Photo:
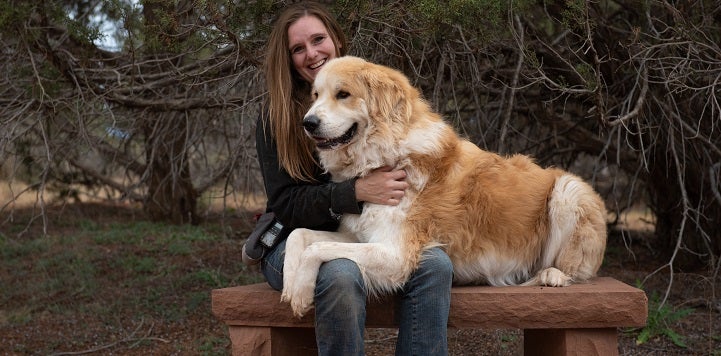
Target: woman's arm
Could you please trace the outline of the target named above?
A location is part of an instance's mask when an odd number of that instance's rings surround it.
[[[366,176],[338,183],[331,182],[330,177],[318,168],[316,174],[317,182],[304,182],[293,179],[279,163],[275,141],[267,130],[264,130],[260,117],[256,129],[256,146],[268,200],[268,210],[273,211],[284,225],[294,228],[301,227],[328,230],[337,229],[337,218],[342,214],[359,214],[362,210],[362,202],[390,205],[398,205],[408,186],[405,170],[395,170],[391,167],[380,167]]]
[[[405,179],[407,173],[403,170],[394,170],[392,167],[386,166],[375,170],[366,176],[358,179],[355,183],[356,196],[357,200],[371,203],[389,205],[397,205],[405,194],[405,191],[409,186]]]

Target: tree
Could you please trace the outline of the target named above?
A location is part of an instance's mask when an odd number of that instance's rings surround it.
[[[10,168],[15,177],[27,180],[32,188],[38,190],[41,204],[47,188],[57,188],[60,195],[76,196],[77,189],[140,202],[151,218],[176,223],[198,223],[197,200],[199,196],[225,181],[224,196],[254,178],[239,169],[252,165],[252,126],[263,94],[257,70],[258,58],[244,46],[257,47],[255,36],[250,29],[243,40],[224,22],[232,18],[221,2],[207,2],[201,7],[190,1],[148,1],[138,5],[120,1],[67,1],[63,3],[25,4],[2,3],[8,14],[2,22],[4,49],[5,119],[2,123],[7,135],[0,152],[5,157],[14,157],[15,165]],[[99,35],[97,24],[89,20],[96,12],[120,20],[123,44],[122,51],[107,51],[94,44]],[[253,29],[249,23],[239,23],[243,26]],[[202,174],[192,177],[192,170]]]
[[[709,0],[674,5],[664,1],[580,1],[518,2],[424,1],[400,5],[353,6],[348,18],[361,18],[352,24],[357,41],[364,44],[362,54],[404,69],[435,105],[479,146],[504,153],[527,152],[546,165],[553,164],[576,170],[603,191],[610,209],[618,214],[642,201],[654,211],[658,251],[669,260],[670,271],[679,267],[693,269],[706,266],[719,270],[721,247],[721,197],[719,190],[721,107],[718,102],[721,67],[719,49],[721,5]]]
[[[158,220],[170,220],[176,222],[189,222],[197,223],[197,194],[192,184],[188,149],[191,145],[186,141],[189,136],[190,122],[186,118],[187,111],[180,110],[162,112],[148,116],[141,123],[140,131],[145,140],[146,154],[145,160],[149,169],[148,193],[145,198],[144,206],[151,218]],[[192,34],[183,33],[182,28],[195,25],[190,17],[193,4],[189,1],[182,1],[172,4],[168,2],[147,0],[143,5],[143,26],[147,48],[145,52],[154,60],[156,69],[170,74],[176,66],[171,61],[185,62],[186,50],[193,38]],[[187,88],[182,86],[174,87],[157,88],[161,95],[167,97],[187,97]],[[175,5],[176,10],[170,5]]]
[[[345,0],[328,3],[346,29],[351,42],[351,54],[403,70],[437,110],[480,147],[505,153],[533,154],[541,164],[566,167],[591,180],[605,196],[609,210],[618,214],[642,201],[655,212],[658,247],[668,260],[669,270],[706,266],[721,269],[721,199],[719,177],[721,173],[719,82],[721,75],[721,5],[714,1],[702,0],[681,3],[662,1],[477,1],[457,0],[383,1]],[[261,1],[242,2],[149,0],[137,5],[121,1],[70,0],[46,5],[15,4],[6,0],[0,2],[3,51],[0,154],[12,163],[11,176],[24,179],[41,194],[51,188],[69,197],[78,186],[141,202],[153,217],[179,222],[196,222],[194,198],[220,191],[223,196],[232,196],[251,186],[261,187],[255,165],[252,130],[265,93],[259,69],[270,21],[285,2]],[[105,51],[91,41],[99,35],[92,14],[118,20],[122,50]]]

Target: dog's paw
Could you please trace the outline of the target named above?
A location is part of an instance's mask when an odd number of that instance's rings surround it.
[[[283,276],[283,284],[282,295],[284,296],[289,295],[295,284],[295,273],[291,273],[286,271],[284,271]]]
[[[281,296],[280,301],[283,302],[290,302],[291,298],[291,294],[292,284],[291,282],[284,278],[283,287],[281,291]]]
[[[313,288],[302,287],[296,288],[292,291],[287,291],[284,289],[281,300],[285,302],[289,302],[293,311],[293,314],[299,318],[306,314],[313,306],[314,301],[314,297]]]
[[[291,298],[290,297],[290,293],[285,289],[287,288],[283,288],[281,295],[280,301],[283,302],[290,302]]]
[[[294,299],[291,303],[291,307],[295,316],[298,318],[302,318],[305,314],[313,308],[312,297],[309,301],[303,298]]]
[[[309,274],[299,273],[296,275],[297,279],[292,288],[288,290],[287,299],[290,303],[294,313],[297,317],[301,317],[309,311],[313,306],[314,302],[315,278],[316,274]]]
[[[299,318],[303,316],[306,312],[312,308],[314,297],[314,287],[315,283],[307,284],[307,281],[300,280],[296,280],[296,278],[302,277],[302,274],[293,273],[292,275],[284,275],[284,284],[281,295],[281,302],[286,302],[290,304],[293,311],[293,314]]]
[[[540,286],[541,285],[556,287],[561,287],[570,286],[572,283],[572,278],[556,268],[550,267],[540,272],[539,277]]]

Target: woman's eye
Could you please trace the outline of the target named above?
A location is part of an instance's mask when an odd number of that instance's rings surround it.
[[[336,94],[336,98],[339,99],[344,99],[350,96],[350,93],[346,91],[340,91]]]
[[[296,54],[302,52],[303,48],[303,47],[298,46],[300,47],[295,47],[291,49],[291,54]]]

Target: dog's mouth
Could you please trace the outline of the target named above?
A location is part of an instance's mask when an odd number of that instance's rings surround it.
[[[350,142],[357,132],[358,124],[354,123],[344,134],[338,137],[329,139],[315,136],[312,136],[316,143],[317,148],[323,150],[331,150],[336,149]]]

